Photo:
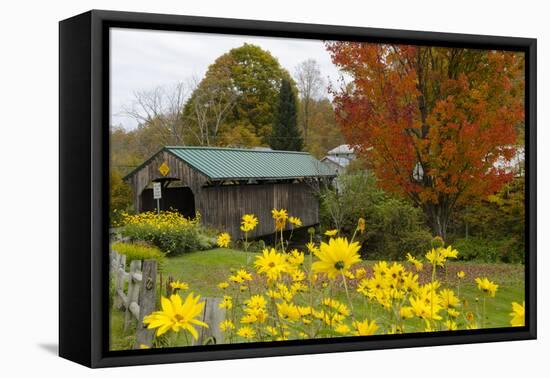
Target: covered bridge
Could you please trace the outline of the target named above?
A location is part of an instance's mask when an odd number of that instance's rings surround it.
[[[137,212],[156,210],[156,203],[153,197],[152,182],[162,182],[162,198],[159,204],[162,210],[174,209],[188,217],[193,217],[200,212],[203,223],[231,233],[235,236],[241,234],[239,227],[242,215],[248,213],[254,213],[259,218],[259,224],[250,237],[273,234],[274,223],[270,213],[273,208],[286,208],[291,215],[300,217],[304,227],[319,223],[319,209],[318,190],[321,183],[331,181],[335,176],[332,170],[309,154],[304,152],[204,147],[165,147],[123,178],[133,187],[134,207]]]

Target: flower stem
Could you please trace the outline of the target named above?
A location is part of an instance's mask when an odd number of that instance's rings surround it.
[[[353,242],[357,232],[357,228],[356,228],[352,236],[350,243],[351,243]]]
[[[352,319],[355,320],[353,303],[352,302],[349,294],[346,277],[345,276],[343,272],[342,273],[342,277],[345,290],[349,305],[350,305]]]
[[[249,260],[248,247],[248,237],[247,239],[248,232],[245,232],[245,245],[244,243],[246,258],[246,265],[248,268],[249,264]]]
[[[486,308],[486,296],[483,296],[482,313],[482,328],[485,328],[485,324]]]

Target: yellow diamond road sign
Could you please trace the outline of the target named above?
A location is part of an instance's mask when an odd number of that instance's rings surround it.
[[[170,172],[170,168],[169,167],[166,163],[167,162],[163,162],[160,166],[159,168],[159,172],[164,176],[165,176]]]

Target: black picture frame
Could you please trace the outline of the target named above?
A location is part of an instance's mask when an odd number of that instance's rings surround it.
[[[536,39],[321,25],[214,18],[93,10],[60,22],[59,27],[59,145],[60,193],[59,258],[59,356],[90,367],[101,367],[257,357],[458,344],[535,339],[537,334],[536,295]],[[525,284],[526,326],[522,327],[383,336],[349,337],[335,339],[204,346],[112,352],[108,347],[108,315],[107,296],[108,254],[109,100],[109,31],[111,27],[297,38],[365,41],[523,51],[526,59],[525,93],[526,149],[526,239]]]

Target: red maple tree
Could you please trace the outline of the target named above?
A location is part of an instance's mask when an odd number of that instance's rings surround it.
[[[337,89],[331,88],[337,120],[347,140],[367,162],[384,189],[403,193],[424,210],[434,234],[445,237],[449,218],[458,204],[496,192],[512,178],[512,173],[497,162],[513,158],[518,138],[517,129],[524,120],[524,53],[502,51],[348,42],[327,42],[326,46],[334,63],[350,81]]]

